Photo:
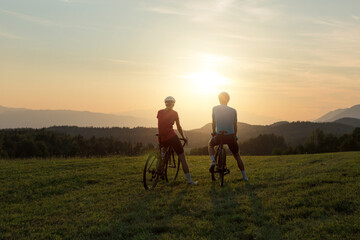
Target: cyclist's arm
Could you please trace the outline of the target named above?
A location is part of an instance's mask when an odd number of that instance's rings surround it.
[[[237,122],[234,122],[234,132],[236,138],[237,135]]]
[[[184,138],[185,140],[185,137],[181,126],[180,123],[179,119],[177,119],[176,122],[177,129],[181,135],[183,139]]]
[[[216,133],[216,122],[213,118],[212,127],[212,133]]]
[[[234,127],[234,131],[235,137],[237,140],[237,113],[235,109]]]
[[[212,116],[212,133],[216,133],[216,122],[214,114],[214,110],[213,109]]]

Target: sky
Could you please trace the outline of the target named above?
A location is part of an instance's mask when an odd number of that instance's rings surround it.
[[[222,91],[228,91],[231,97],[229,105],[238,111],[238,120],[252,124],[268,124],[279,120],[296,121],[313,120],[334,109],[350,107],[360,102],[360,1],[356,0],[206,0],[39,0],[0,0],[0,106],[36,109],[65,109],[109,113],[131,114],[135,116],[156,117],[156,111],[164,107],[163,99],[170,95],[176,98],[175,109],[179,114],[184,129],[197,128],[211,121],[211,108],[218,104],[217,95]]]

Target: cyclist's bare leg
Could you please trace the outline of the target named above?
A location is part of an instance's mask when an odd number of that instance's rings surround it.
[[[243,179],[246,181],[248,181],[248,179],[246,175],[244,164],[239,154],[240,153],[235,153],[237,154],[233,154],[237,162],[239,169],[240,169],[243,176]]]
[[[178,157],[181,162],[183,170],[185,174],[189,173],[189,168],[185,158],[185,154],[183,153],[179,155],[178,156]]]
[[[212,142],[212,138],[211,138],[208,143],[208,151],[211,159],[211,163],[210,166],[213,166],[215,163],[215,156],[214,158],[215,152],[215,146]]]
[[[210,156],[214,156],[215,154],[215,145],[213,145],[212,140],[211,138],[208,143],[208,151]]]
[[[236,153],[235,155],[234,153],[234,158],[236,159],[238,166],[241,171],[245,170],[244,164],[239,154],[240,153]]]
[[[181,154],[179,154],[178,157],[181,162],[183,170],[187,179],[189,184],[197,184],[197,181],[192,181],[191,178],[189,171],[189,168],[187,162],[185,158],[185,154],[183,153]]]

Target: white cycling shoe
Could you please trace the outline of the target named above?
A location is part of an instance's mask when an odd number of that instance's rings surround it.
[[[199,183],[196,181],[192,181],[187,183],[190,185],[197,185]]]

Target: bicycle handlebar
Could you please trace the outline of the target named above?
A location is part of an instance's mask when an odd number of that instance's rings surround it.
[[[183,147],[187,144],[188,140],[189,139],[183,138],[178,138],[182,141],[184,141],[183,145],[182,143]],[[164,135],[156,134],[156,136],[160,138],[160,137]]]
[[[178,138],[182,141],[184,141],[184,143],[182,145],[183,147],[187,144],[188,140],[184,138]]]

